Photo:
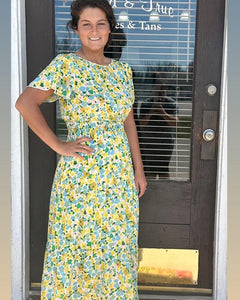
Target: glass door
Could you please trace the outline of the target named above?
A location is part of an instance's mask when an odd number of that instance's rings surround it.
[[[117,21],[112,43],[105,54],[110,57],[128,62],[132,68],[135,94],[134,114],[138,132],[144,167],[148,182],[148,190],[140,200],[139,246],[139,289],[142,294],[153,290],[155,294],[167,293],[211,295],[213,280],[213,246],[215,193],[217,161],[217,144],[219,101],[220,94],[223,27],[224,13],[224,0],[219,1],[175,0],[169,1],[143,0],[111,0]],[[76,51],[80,46],[78,36],[67,31],[66,24],[70,17],[70,1],[55,0],[50,4],[56,13],[53,24],[55,41],[54,45],[55,51],[54,55]],[[55,122],[57,135],[64,140],[67,133],[57,103]],[[41,271],[42,258],[34,257],[30,269],[36,264]],[[33,287],[39,287],[40,273],[34,279],[30,278]],[[204,130],[212,129],[213,139],[203,136]],[[32,202],[33,210],[38,206],[33,198]],[[32,227],[32,240],[36,236]],[[42,243],[41,250],[46,246]]]

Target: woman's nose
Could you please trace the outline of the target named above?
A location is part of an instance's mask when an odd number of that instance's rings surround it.
[[[91,31],[94,33],[96,33],[98,30],[97,25],[92,25]]]

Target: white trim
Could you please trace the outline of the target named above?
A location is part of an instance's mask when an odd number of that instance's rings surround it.
[[[215,221],[214,256],[213,272],[214,276],[213,289],[213,296],[214,300],[227,300],[227,0],[226,2],[225,12],[224,37],[223,48],[222,71],[221,98],[220,96],[221,103],[220,107],[219,126],[218,165],[216,192]]]
[[[11,180],[12,202],[11,213],[12,223],[12,250],[11,254],[12,262],[12,270],[11,274],[12,278],[12,300],[24,300],[28,298],[27,290],[29,270],[28,265],[28,249],[29,243],[26,242],[26,237],[28,237],[28,223],[26,227],[28,220],[28,193],[29,188],[28,181],[28,139],[27,128],[19,114],[15,108],[15,103],[18,97],[26,85],[26,44],[25,21],[25,0],[11,0]]]
[[[12,181],[12,255],[12,300],[24,300],[28,298],[29,269],[28,264],[28,248],[29,244],[28,237],[28,214],[29,200],[28,193],[29,189],[28,176],[28,151],[27,128],[19,114],[15,108],[15,101],[26,85],[26,43],[25,20],[25,0],[11,0],[11,59],[11,97],[12,101],[11,110],[11,169],[12,173],[11,177]],[[227,118],[227,65],[227,15],[226,13],[225,23],[224,46],[221,97],[221,107],[220,118],[217,185],[215,220],[214,282],[213,293],[215,300],[227,300],[227,281],[226,277],[227,271],[227,190]],[[168,299],[167,296],[163,296],[156,299]],[[169,296],[173,299],[181,299],[180,297]],[[210,299],[204,297],[200,298],[195,297],[194,299]],[[185,295],[182,299],[189,299]]]

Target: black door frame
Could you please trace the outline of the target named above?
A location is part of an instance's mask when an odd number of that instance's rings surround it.
[[[221,6],[217,0],[210,1],[204,0],[198,2],[198,12],[201,11],[201,15],[211,12],[216,18],[209,19],[201,18],[197,18],[197,32],[195,62],[195,78],[201,86],[200,91],[194,94],[195,101],[199,103],[194,106],[194,110],[193,114],[202,114],[204,110],[215,111],[219,105],[220,91],[221,87],[217,86],[218,90],[216,97],[210,97],[205,93],[207,84],[217,82],[221,82],[222,66],[222,56],[224,16],[225,0],[220,0]],[[36,1],[26,0],[26,7],[27,43],[27,59],[28,83],[44,68],[55,55],[54,30],[54,1],[42,0],[44,1]],[[29,135],[30,197],[36,197],[40,204],[43,197],[49,199],[51,183],[55,168],[56,157],[55,154],[30,132]],[[200,208],[199,193],[196,189],[197,184],[202,186],[201,192],[208,193],[212,188],[215,195],[216,181],[216,177],[211,178],[212,184],[206,190],[205,179],[193,172],[192,176],[194,200],[192,203],[192,209],[197,213],[204,208]],[[200,154],[201,148],[202,122],[194,122],[193,131],[193,138],[196,142],[196,146],[193,150]],[[209,231],[207,236],[200,236],[192,229],[191,233],[192,239],[192,247],[195,248],[199,244],[201,240],[205,241],[209,240],[209,236],[214,237],[214,225],[210,233]],[[55,104],[47,104],[47,107],[43,108],[49,122],[53,129],[55,125]],[[199,170],[207,163],[209,169],[217,169],[217,159],[197,162],[193,160],[194,170]],[[211,53],[211,59],[212,63],[207,74],[203,73],[204,57],[204,53]],[[204,266],[209,263],[211,258],[199,263],[203,265],[202,270],[204,270]],[[204,225],[199,219],[195,228]],[[206,218],[210,218],[214,221],[214,215],[206,215]],[[206,35],[210,36],[208,44],[206,41]],[[215,198],[211,204],[214,209],[215,203]],[[43,212],[48,211],[48,207],[44,207]],[[217,52],[221,55],[216,55],[216,49],[221,49]],[[51,45],[51,47],[41,47],[44,45]],[[219,12],[216,15],[216,6]],[[210,243],[204,242],[206,246]],[[217,32],[216,28],[221,28]],[[33,221],[36,222],[35,216]],[[46,51],[42,52],[43,48]],[[31,25],[38,24],[38,26]]]
[[[199,249],[200,253],[199,270],[199,286],[213,288],[213,249],[214,233],[215,211],[216,189],[217,159],[218,155],[218,137],[219,127],[217,121],[216,136],[213,147],[215,147],[215,155],[208,159],[195,160],[194,157],[201,157],[204,144],[202,137],[205,125],[203,122],[204,113],[209,111],[216,112],[219,117],[222,68],[223,46],[223,38],[225,14],[225,0],[202,0],[198,1],[197,14],[197,19],[194,72],[194,83],[198,85],[197,89],[193,85],[194,94],[192,144],[191,178],[192,186],[192,196],[191,211],[196,217],[193,225],[190,231],[190,248]],[[218,83],[216,95],[212,96],[208,95],[206,91],[208,85]],[[206,67],[204,61],[207,57],[211,63],[206,74]],[[203,260],[201,257],[201,251],[210,253]],[[205,223],[211,224],[210,228],[204,228]],[[204,18],[200,16],[213,16],[210,18]],[[210,205],[211,209],[208,212],[209,204],[209,200],[211,201]],[[206,167],[207,172],[200,172]],[[207,195],[215,195],[210,199]],[[199,115],[203,117],[194,118]],[[201,232],[198,228],[202,228]]]
[[[29,216],[29,227],[35,229],[34,233],[38,236],[34,240],[33,232],[30,230],[29,260],[30,265],[40,257],[44,257],[48,219],[49,202],[52,183],[56,165],[56,153],[53,151],[44,143],[29,129],[28,133],[29,147]],[[26,0],[26,35],[27,57],[27,83],[30,83],[50,62],[55,55],[55,27],[54,23],[55,17],[55,9],[53,0],[44,0],[38,1]],[[41,109],[49,125],[54,132],[56,129],[56,103],[42,104]],[[37,279],[42,271],[41,266],[37,265],[34,269],[30,268],[30,276],[32,282],[38,282]],[[32,204],[34,201],[34,209]]]

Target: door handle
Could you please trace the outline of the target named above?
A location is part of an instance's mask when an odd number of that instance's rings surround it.
[[[209,129],[204,130],[203,134],[203,138],[206,142],[210,142],[214,140],[215,136],[215,131],[213,129],[207,128]]]
[[[217,131],[218,113],[217,111],[213,111],[207,110],[203,112],[202,137],[201,148],[201,159],[204,160],[214,160],[215,158],[217,143]]]

